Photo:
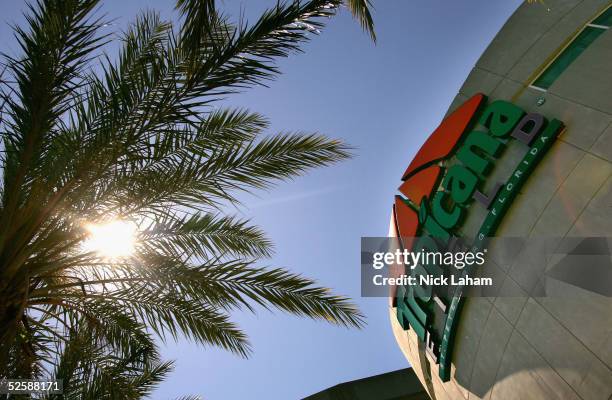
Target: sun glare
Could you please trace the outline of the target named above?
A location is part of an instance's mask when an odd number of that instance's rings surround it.
[[[101,224],[90,224],[86,227],[90,234],[83,247],[88,251],[94,251],[106,258],[114,259],[128,257],[132,255],[134,251],[136,242],[136,227],[134,223],[128,221],[118,220],[114,220]]]

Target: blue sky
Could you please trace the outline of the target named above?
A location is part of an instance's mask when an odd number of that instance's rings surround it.
[[[271,132],[288,131],[318,132],[343,139],[356,148],[356,158],[338,165],[314,171],[308,175],[245,199],[245,208],[227,211],[249,217],[266,231],[275,244],[276,254],[262,265],[282,266],[316,279],[321,284],[353,298],[367,317],[368,326],[361,330],[351,330],[275,312],[259,310],[256,315],[235,312],[234,318],[249,335],[255,351],[248,361],[215,348],[205,348],[183,341],[167,343],[163,350],[163,357],[176,360],[175,372],[156,392],[154,398],[166,399],[185,394],[198,394],[207,399],[298,399],[338,383],[406,367],[407,363],[396,344],[390,329],[385,299],[360,298],[360,236],[386,236],[391,204],[402,173],[422,143],[437,125],[469,72],[484,49],[519,4],[520,0],[430,0],[424,1],[374,0],[378,42],[375,47],[346,11],[330,21],[328,27],[304,47],[305,53],[293,55],[279,63],[283,74],[266,88],[257,88],[228,99],[231,105],[248,108],[266,115],[272,122]],[[121,29],[143,8],[157,9],[164,18],[173,19],[172,1],[109,1],[103,2],[102,12],[117,20],[109,29]],[[0,50],[15,55],[16,47],[7,24],[22,22],[20,13],[25,3],[16,0],[3,4]],[[226,0],[222,4],[233,16],[242,10],[251,20],[266,2]]]

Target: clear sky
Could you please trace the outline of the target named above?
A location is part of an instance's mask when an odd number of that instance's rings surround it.
[[[284,266],[318,280],[320,284],[353,298],[367,316],[368,326],[362,330],[351,330],[275,312],[258,311],[256,315],[235,313],[234,318],[249,335],[255,352],[247,361],[222,350],[201,347],[187,342],[167,343],[163,351],[164,358],[177,360],[175,372],[156,392],[154,398],[167,399],[186,394],[198,394],[209,400],[231,399],[298,399],[338,383],[406,367],[407,363],[396,344],[389,325],[386,299],[360,298],[360,236],[386,236],[392,201],[402,173],[422,143],[437,125],[475,62],[505,21],[520,4],[521,0],[374,0],[378,44],[374,46],[346,11],[330,21],[327,29],[304,47],[305,52],[281,61],[282,75],[267,88],[258,88],[231,98],[229,103],[262,113],[271,119],[273,131],[315,131],[343,139],[357,148],[355,158],[339,165],[314,171],[308,175],[246,200],[246,208],[228,211],[248,217],[264,229],[275,243],[276,255],[262,265]],[[172,0],[106,0],[101,11],[117,21],[108,29],[121,29],[143,8],[157,9],[167,19],[175,18]],[[21,23],[22,0],[3,1],[0,51],[15,55],[16,46],[7,23]],[[235,15],[242,10],[251,20],[264,3],[260,0],[226,0],[220,3]]]

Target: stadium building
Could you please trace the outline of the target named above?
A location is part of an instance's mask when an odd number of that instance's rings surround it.
[[[425,233],[438,237],[457,236],[476,238],[483,236],[530,238],[543,237],[612,237],[612,2],[599,0],[546,0],[542,2],[524,2],[509,19],[474,67],[451,105],[445,119],[408,164],[393,206],[390,235],[401,237],[421,236]],[[389,310],[391,325],[398,344],[431,399],[612,399],[612,297],[560,281],[537,279],[546,273],[547,263],[533,264],[519,247],[513,257],[496,260],[494,244],[487,267],[501,284],[487,297],[455,297],[436,303],[433,298],[402,287],[392,293]],[[540,296],[544,284],[547,292],[556,296]]]

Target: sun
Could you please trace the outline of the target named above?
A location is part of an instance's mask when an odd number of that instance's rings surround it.
[[[134,252],[136,244],[136,226],[133,222],[122,220],[113,220],[100,224],[89,224],[85,226],[89,234],[83,245],[86,251],[92,251],[97,253],[104,258],[113,259],[125,258],[131,256]]]

